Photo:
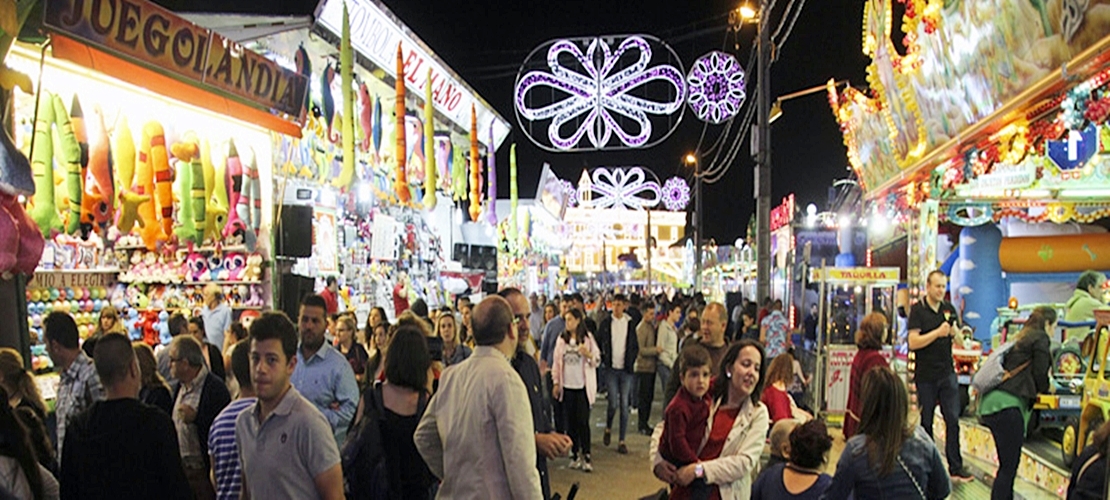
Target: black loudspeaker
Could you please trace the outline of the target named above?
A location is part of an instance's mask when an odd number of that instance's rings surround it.
[[[452,260],[460,263],[465,268],[469,267],[469,245],[462,243],[454,243],[453,249]]]
[[[310,257],[312,253],[313,231],[313,207],[301,205],[285,205],[278,208],[281,216],[277,233],[276,250],[276,255],[287,257]]]
[[[296,324],[299,313],[299,305],[304,296],[308,295],[314,292],[314,279],[296,275],[290,273],[286,273],[281,276],[280,301],[281,310],[287,314]]]
[[[479,269],[489,271],[497,271],[497,248],[492,246],[484,246],[472,245],[470,248],[470,257],[469,268],[474,269]]]

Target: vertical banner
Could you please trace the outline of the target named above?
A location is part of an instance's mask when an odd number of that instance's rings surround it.
[[[396,260],[397,256],[396,235],[396,223],[393,217],[380,213],[376,213],[373,218],[371,244],[371,258],[377,260]]]
[[[314,210],[314,219],[315,225],[313,233],[313,257],[316,261],[317,271],[321,275],[338,273],[338,244],[337,221],[334,209],[317,207]]]

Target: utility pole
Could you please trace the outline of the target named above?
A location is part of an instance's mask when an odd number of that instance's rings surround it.
[[[771,139],[770,122],[771,92],[770,71],[772,51],[769,26],[770,10],[767,0],[760,0],[758,31],[757,96],[758,103],[757,164],[755,172],[756,224],[757,295],[754,300],[759,301],[770,296],[770,216],[771,194]]]

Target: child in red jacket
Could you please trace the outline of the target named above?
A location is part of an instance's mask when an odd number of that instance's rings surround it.
[[[710,368],[711,358],[709,352],[700,344],[692,344],[683,348],[680,355],[679,370],[681,386],[665,410],[664,429],[659,448],[660,456],[677,467],[699,462],[698,453],[706,435],[710,408]],[[676,488],[671,498],[690,498],[696,500],[708,499],[710,489],[703,478],[698,478],[686,488]]]

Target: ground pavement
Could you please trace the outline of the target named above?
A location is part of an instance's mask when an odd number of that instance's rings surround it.
[[[651,494],[666,486],[652,475],[648,452],[651,437],[641,435],[635,432],[637,417],[634,413],[630,418],[628,434],[626,441],[629,451],[627,455],[617,454],[619,415],[614,417],[614,425],[611,445],[606,447],[602,443],[607,402],[604,395],[600,395],[591,410],[591,440],[594,471],[590,473],[569,469],[570,458],[561,458],[549,462],[552,492],[561,494],[565,500],[572,484],[579,483],[580,487],[576,498],[580,500],[602,499],[634,500]],[[990,496],[989,478],[985,478],[980,475],[974,482],[959,484],[954,484],[952,499],[984,499]],[[1030,500],[1051,499],[1057,498],[1019,479],[1014,497]],[[834,437],[834,442],[825,471],[831,475],[835,472],[836,463],[844,447],[844,440],[838,428],[830,428],[830,432]],[[660,403],[661,393],[657,390],[651,421],[653,425],[662,419]],[[986,470],[986,464],[974,463],[976,470]],[[975,459],[964,459],[970,462]]]

